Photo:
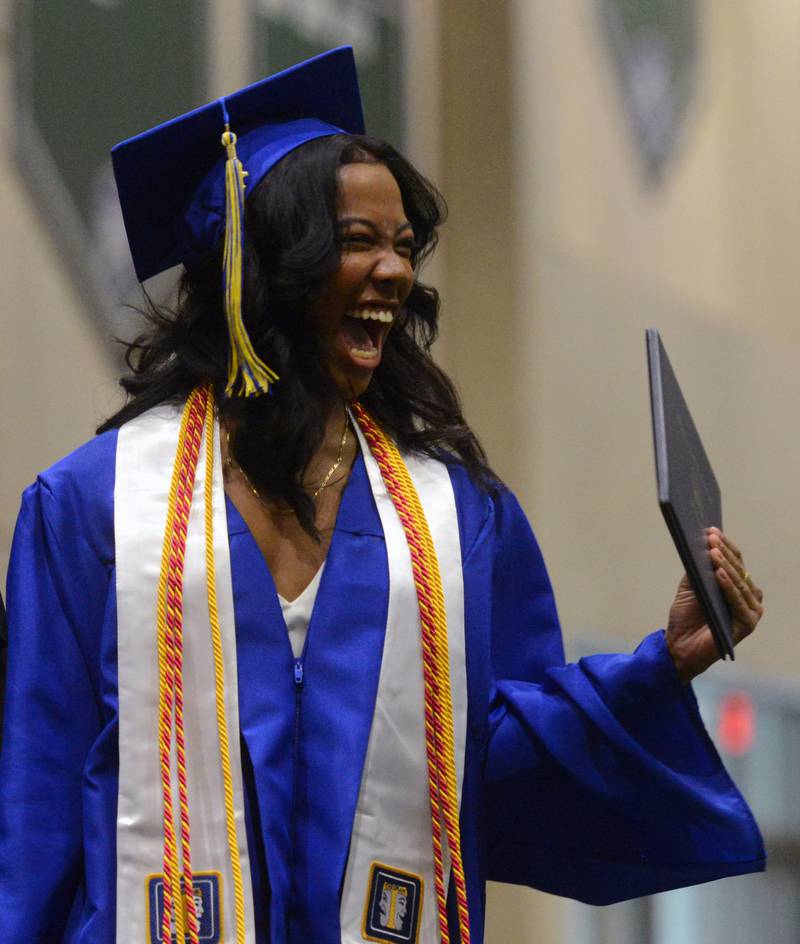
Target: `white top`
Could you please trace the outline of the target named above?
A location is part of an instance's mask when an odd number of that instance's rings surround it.
[[[325,564],[324,561],[311,581],[298,597],[291,601],[287,600],[278,593],[278,597],[285,622],[288,630],[289,638],[294,657],[298,660],[302,655],[309,624],[311,617]]]

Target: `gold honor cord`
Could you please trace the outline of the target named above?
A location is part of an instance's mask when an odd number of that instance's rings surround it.
[[[205,423],[205,544],[208,606],[210,618],[211,636],[214,661],[216,710],[220,758],[223,780],[227,837],[233,877],[236,921],[236,944],[245,944],[245,911],[242,875],[234,810],[233,790],[228,729],[225,706],[224,667],[216,588],[216,566],[213,545],[213,485],[215,413],[213,396],[209,390],[206,400]]]
[[[450,944],[442,866],[440,810],[442,815],[451,856],[461,943],[470,944],[470,932],[465,879],[462,857],[455,763],[454,728],[446,614],[441,576],[432,537],[414,484],[397,447],[361,406],[356,403],[354,413],[377,462],[388,491],[402,524],[408,543],[419,604],[423,647],[423,670],[425,677],[425,721],[428,758],[435,876],[440,929],[443,944]]]
[[[169,496],[158,598],[159,699],[159,736],[164,816],[164,908],[162,934],[164,940],[171,940],[171,924],[174,919],[176,939],[183,942],[187,923],[190,944],[198,944],[198,929],[192,882],[190,824],[182,708],[182,587],[189,514],[201,442],[205,442],[204,514],[206,579],[215,680],[215,704],[229,853],[233,877],[237,944],[245,944],[245,913],[243,883],[235,819],[228,728],[225,708],[224,667],[216,588],[216,567],[213,548],[213,485],[215,409],[211,387],[205,386],[192,391],[183,412]],[[175,712],[175,735],[178,752],[178,781],[184,873],[180,878],[175,835],[170,762],[173,708]]]
[[[159,743],[163,809],[164,851],[164,903],[162,933],[164,940],[171,940],[171,925],[173,918],[178,941],[184,941],[187,922],[191,944],[198,944],[197,919],[193,891],[189,810],[183,717],[182,638],[183,619],[182,582],[187,530],[194,478],[199,450],[202,389],[197,389],[190,395],[182,416],[170,488],[158,590],[157,621],[159,668]],[[179,871],[174,822],[171,767],[173,720],[177,755],[181,845],[183,874]]]

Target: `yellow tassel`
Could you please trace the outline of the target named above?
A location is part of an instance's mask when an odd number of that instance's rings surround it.
[[[224,301],[229,333],[230,349],[228,380],[225,395],[247,397],[269,392],[271,384],[279,379],[278,375],[259,358],[254,349],[244,325],[242,312],[243,230],[245,178],[247,174],[237,156],[236,149],[236,136],[226,123],[226,129],[222,136],[222,144],[226,149],[228,155],[225,166],[226,208],[226,223],[223,268],[224,272]]]

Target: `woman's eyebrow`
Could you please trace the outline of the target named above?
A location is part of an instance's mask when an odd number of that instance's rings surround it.
[[[371,220],[367,218],[355,216],[350,216],[339,219],[338,223],[341,228],[355,224],[360,224],[365,226],[378,233],[380,228]],[[395,236],[406,229],[413,229],[412,224],[406,219],[396,228]]]

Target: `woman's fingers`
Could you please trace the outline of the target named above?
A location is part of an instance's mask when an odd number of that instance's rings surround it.
[[[736,544],[720,529],[713,525],[708,531],[709,538],[717,538],[720,544],[726,548],[732,555],[733,559],[737,560],[738,562],[743,563],[742,553]]]
[[[738,596],[747,605],[748,609],[756,610],[760,605],[763,595],[758,587],[753,582],[751,577],[747,571],[733,563],[719,548],[713,548],[710,553],[712,562],[717,570],[723,572],[727,577],[731,586],[737,591]]]
[[[752,633],[756,626],[761,615],[756,608],[758,604],[752,605],[732,579],[726,570],[722,569],[717,571],[718,579],[730,607],[733,618],[732,627],[735,645]]]
[[[707,531],[707,544],[716,579],[729,605],[731,613],[733,641],[735,645],[753,632],[763,613],[763,594],[750,575],[738,547],[716,527]],[[718,656],[709,632],[702,609],[689,584],[688,579],[684,574],[671,608],[667,629],[667,644],[682,681],[689,681],[709,666]]]
[[[709,535],[710,555],[715,568],[717,578],[729,603],[734,619],[735,643],[744,638],[754,630],[763,613],[762,601],[763,593],[755,584],[745,568],[741,555],[732,543],[726,540],[720,532]]]
[[[744,578],[747,573],[741,553],[737,547],[722,532],[715,528],[709,530],[708,537],[708,541],[710,549],[717,548],[740,574]]]
[[[730,565],[732,569],[727,570],[744,595],[753,603],[760,603],[763,599],[763,593],[755,584],[750,574],[746,569],[741,552],[738,548],[726,535],[716,528],[709,529],[708,540],[712,559],[716,564],[721,561],[712,551],[717,550]]]

